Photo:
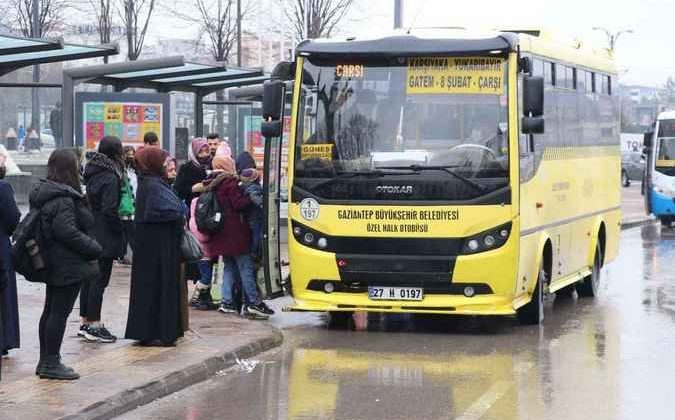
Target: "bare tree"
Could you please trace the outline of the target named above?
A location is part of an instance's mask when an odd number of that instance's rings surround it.
[[[48,36],[62,21],[63,15],[66,5],[66,1],[62,0],[10,0],[10,4],[14,11],[13,23],[25,37],[40,38]],[[37,9],[37,21],[34,20],[34,13]]]
[[[141,54],[147,32],[149,27],[149,23],[156,5],[156,0],[121,0],[121,6],[118,11],[123,25],[125,29],[125,33],[127,44],[127,57],[129,61],[134,61],[138,59]]]
[[[89,0],[90,7],[94,12],[96,19],[96,29],[99,36],[99,42],[102,44],[109,44],[112,42],[113,24],[114,24],[113,15],[114,9],[113,0]],[[108,63],[109,59],[108,55],[103,57],[104,63]]]
[[[345,17],[353,5],[356,0],[275,0],[280,6],[286,19],[292,23],[295,34],[298,40],[325,37],[329,37],[332,33]]]
[[[182,19],[199,27],[199,36],[197,42],[201,44],[202,38],[206,38],[206,45],[213,61],[223,63],[229,63],[240,35],[241,21],[251,12],[252,2],[246,2],[242,6],[242,0],[192,0],[191,8],[184,10],[184,4],[182,10],[174,10],[174,13]],[[222,136],[225,130],[224,117],[224,106],[219,104],[216,108],[216,131]],[[225,94],[224,90],[217,90],[216,95],[216,101],[221,102],[225,100]]]
[[[67,5],[66,0],[10,0],[14,13],[10,19],[14,25],[25,37],[40,38],[48,36],[56,27],[62,23],[63,13]],[[31,127],[39,136],[41,123],[40,115],[41,111],[39,91],[37,87],[31,88]],[[40,80],[40,65],[33,65],[33,83],[38,83]]]

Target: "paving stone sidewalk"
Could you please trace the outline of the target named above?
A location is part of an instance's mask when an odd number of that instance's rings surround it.
[[[19,300],[21,319],[21,349],[12,351],[9,356],[3,359],[0,387],[0,420],[35,420],[61,418],[101,419],[109,418],[207,378],[243,359],[251,357],[281,344],[282,337],[279,331],[264,321],[251,321],[232,315],[226,316],[214,311],[210,312],[190,311],[191,329],[175,348],[151,348],[135,346],[132,341],[121,339],[112,344],[92,344],[76,337],[79,326],[78,302],[68,322],[62,353],[65,363],[75,368],[82,378],[77,381],[69,382],[41,380],[33,374],[39,355],[39,347],[37,327],[44,299],[44,286],[19,279]],[[123,336],[126,323],[129,294],[129,267],[115,266],[112,282],[106,292],[103,310],[103,320],[114,335]]]

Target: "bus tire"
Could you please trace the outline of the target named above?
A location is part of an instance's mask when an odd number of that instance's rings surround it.
[[[577,292],[580,297],[595,297],[598,295],[602,261],[601,249],[599,244],[597,243],[594,257],[594,261],[591,274],[585,277],[581,282],[577,283]]]
[[[543,322],[544,316],[544,284],[546,281],[546,273],[543,267],[543,260],[540,266],[539,273],[531,301],[517,310],[517,317],[519,322],[524,325],[538,325]]]
[[[332,329],[346,329],[354,326],[354,322],[352,317],[354,312],[348,311],[332,311],[328,313],[329,315],[329,322],[328,327]]]

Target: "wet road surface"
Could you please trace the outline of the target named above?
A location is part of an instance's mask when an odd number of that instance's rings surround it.
[[[368,331],[329,330],[322,315],[279,314],[274,322],[284,329],[285,344],[280,348],[224,372],[216,378],[124,415],[122,419],[484,419],[506,420],[517,419],[675,419],[672,399],[675,395],[675,229],[663,230],[654,225],[623,232],[620,258],[603,270],[601,293],[596,300],[551,297],[547,303],[545,324],[540,327],[521,327],[513,319],[495,318],[370,316]]]

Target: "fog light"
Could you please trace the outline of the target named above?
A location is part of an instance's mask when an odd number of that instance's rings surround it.
[[[311,233],[306,233],[304,236],[304,242],[308,243],[309,244],[313,242],[314,240],[314,235]]]
[[[502,229],[499,233],[502,238],[507,238],[509,233],[510,232],[506,229]]]
[[[467,297],[472,297],[475,295],[475,291],[473,287],[471,286],[466,286],[464,289],[464,295]]]
[[[335,288],[333,283],[329,282],[328,282],[324,284],[324,289],[326,293],[331,293],[333,292]]]
[[[340,259],[337,263],[340,268],[345,267],[347,266],[347,262],[346,260]]]
[[[294,235],[296,236],[300,236],[302,232],[302,229],[299,227],[294,227],[293,230]]]
[[[484,237],[484,243],[487,247],[491,247],[495,245],[495,239],[492,235],[488,235]]]
[[[468,247],[471,251],[475,251],[479,248],[479,244],[477,240],[473,239],[468,242]]]
[[[322,237],[318,239],[317,244],[319,248],[326,248],[327,246],[327,239]]]

